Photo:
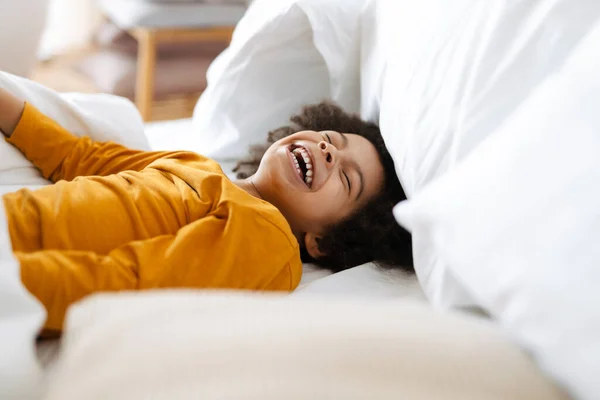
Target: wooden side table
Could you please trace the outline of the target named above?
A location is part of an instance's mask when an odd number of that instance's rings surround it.
[[[230,42],[234,28],[233,26],[223,26],[225,27],[179,28],[145,27],[136,27],[127,30],[138,42],[138,50],[137,69],[135,101],[144,121],[149,121],[151,118],[154,93],[154,85],[157,47],[159,43],[208,42]]]

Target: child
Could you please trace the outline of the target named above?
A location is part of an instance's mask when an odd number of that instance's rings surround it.
[[[3,200],[14,253],[20,264],[22,282],[44,305],[47,311],[46,330],[61,330],[67,306],[93,292],[161,288],[224,288],[291,291],[298,285],[302,271],[301,256],[336,271],[373,260],[411,267],[410,236],[396,224],[391,213],[392,205],[405,198],[377,126],[343,113],[337,106],[327,103],[305,108],[303,114],[291,119],[298,127],[285,127],[270,133],[268,149],[253,149],[256,157],[239,163],[238,171],[245,179],[230,181],[216,162],[191,152],[148,152],[132,150],[114,143],[98,143],[86,137],[77,138],[31,106],[0,89],[0,131],[54,184],[35,191],[24,189],[4,196]]]

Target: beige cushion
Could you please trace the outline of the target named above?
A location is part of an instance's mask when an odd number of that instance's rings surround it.
[[[247,400],[342,399],[440,399],[449,400],[540,399],[549,400],[566,398],[555,386],[543,377],[529,358],[510,342],[490,323],[460,315],[446,315],[433,312],[428,306],[401,300],[376,300],[346,301],[330,299],[282,297],[271,295],[241,295],[192,292],[124,294],[91,298],[74,307],[68,318],[63,354],[53,370],[45,400],[144,399],[243,399]]]
[[[128,29],[134,27],[192,28],[197,27],[226,26],[235,26],[245,12],[246,6],[237,2],[231,3],[223,3],[212,1],[208,3],[188,2],[190,1],[164,3],[141,0],[97,0],[99,6],[103,13],[123,29]]]

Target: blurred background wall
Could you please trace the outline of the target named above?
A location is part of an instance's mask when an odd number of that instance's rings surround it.
[[[23,76],[29,75],[37,61],[38,46],[46,23],[48,4],[48,0],[0,0],[0,70]],[[77,2],[83,0],[71,0]]]

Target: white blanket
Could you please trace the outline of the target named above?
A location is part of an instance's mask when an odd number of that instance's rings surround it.
[[[12,254],[6,223],[4,211],[0,203],[0,399],[12,399],[35,398],[40,391],[41,371],[35,356],[35,337],[45,318],[43,307],[25,289],[20,281],[19,268]],[[35,106],[77,135],[86,135],[98,140],[119,142],[133,148],[145,149],[149,148],[144,132],[144,127],[141,119],[133,104],[122,98],[106,95],[60,94],[30,81],[0,71],[0,87],[4,88]],[[22,154],[10,144],[0,140],[0,194],[12,191],[24,186],[34,187],[48,183]]]
[[[86,135],[102,141],[116,141],[132,148],[149,149],[148,143],[144,134],[142,121],[134,105],[126,99],[109,95],[69,94],[61,94],[29,80],[8,74],[0,71],[0,86],[32,104],[77,135]],[[0,140],[0,185],[42,185],[47,183],[41,176],[36,168],[14,147]]]

